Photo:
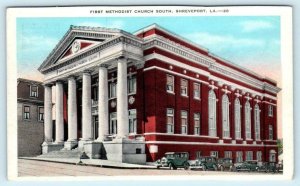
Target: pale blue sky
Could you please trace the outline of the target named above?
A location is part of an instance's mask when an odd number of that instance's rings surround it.
[[[227,16],[217,17],[213,16],[211,17],[126,17],[104,18],[100,17],[96,18],[21,18],[17,19],[17,52],[18,74],[19,77],[33,78],[41,80],[41,76],[36,70],[43,61],[67,31],[71,25],[109,27],[122,29],[128,32],[133,32],[154,23],[156,23],[165,28],[206,48],[213,53],[232,62],[251,69],[263,75],[266,75],[278,81],[280,77],[280,17],[262,17],[250,16],[252,17]]]

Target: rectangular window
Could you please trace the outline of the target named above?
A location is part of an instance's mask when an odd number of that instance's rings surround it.
[[[30,119],[30,106],[24,106],[24,119]]]
[[[117,117],[116,112],[112,113],[110,115],[110,134],[117,134]]]
[[[173,135],[174,131],[174,109],[168,108],[167,111],[167,133],[172,133]]]
[[[137,122],[136,115],[137,117],[136,110],[137,109],[132,109],[130,110],[129,111],[129,133],[132,133],[136,134],[137,132]]]
[[[188,120],[187,111],[181,111],[181,134],[187,134],[187,124]]]
[[[241,151],[237,151],[236,154],[236,163],[244,162],[243,161],[243,152]]]
[[[132,77],[128,79],[128,93],[131,94],[136,93],[136,77]]]
[[[188,81],[184,79],[181,79],[181,86],[180,91],[181,89],[181,95],[184,96],[188,96]]]
[[[210,151],[210,155],[211,157],[215,157],[218,158],[218,151]]]
[[[196,151],[196,158],[200,158],[201,156],[201,151]]]
[[[232,151],[224,151],[224,158],[232,158]]]
[[[196,99],[200,100],[200,84],[196,83],[194,83],[194,99]]]
[[[194,134],[196,135],[200,135],[200,114],[198,113],[194,113]]]
[[[38,97],[38,87],[36,86],[30,86],[30,96],[33,97]]]
[[[110,98],[115,98],[116,96],[116,83],[110,83]]]
[[[38,107],[39,111],[38,116],[38,121],[44,121],[44,107]]]
[[[271,125],[269,125],[269,140],[273,140],[273,126]]]
[[[167,83],[166,88],[167,92],[174,93],[174,76],[170,75],[167,75]]]
[[[271,116],[272,118],[273,114],[273,105],[268,105],[268,116]]]
[[[256,156],[257,161],[261,162],[262,160],[262,152],[261,151],[257,151]]]
[[[249,160],[253,160],[253,151],[246,151],[246,161]]]
[[[269,156],[269,162],[275,162],[276,160],[275,153],[270,153]]]

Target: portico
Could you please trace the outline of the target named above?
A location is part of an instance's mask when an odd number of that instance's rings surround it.
[[[61,149],[70,150],[77,148],[82,151],[84,151],[92,157],[95,149],[99,154],[100,148],[104,148],[103,142],[109,141],[109,144],[119,143],[121,139],[121,148],[116,152],[106,152],[114,154],[122,153],[122,145],[125,138],[126,144],[130,144],[132,140],[128,139],[129,132],[128,113],[127,73],[130,66],[139,66],[143,65],[142,50],[139,46],[139,38],[127,38],[126,33],[122,34],[120,30],[110,30],[109,34],[113,33],[114,39],[106,38],[107,29],[100,29],[94,34],[103,37],[103,39],[96,38],[92,41],[89,40],[77,39],[76,34],[83,34],[80,32],[76,33],[76,28],[71,27],[68,37],[62,39],[61,44],[70,43],[63,48],[55,48],[52,58],[47,58],[40,68],[45,77],[44,85],[45,89],[45,141],[43,144],[43,154]],[[109,124],[108,71],[116,71],[117,77],[116,97],[117,132],[115,135],[109,134]],[[98,137],[94,136],[94,128],[92,114],[92,77],[98,77],[98,104],[96,112],[98,116]],[[55,131],[53,131],[52,112],[52,88],[55,93]],[[81,137],[78,136],[78,126],[81,122]],[[78,101],[78,90],[81,95],[81,100]],[[67,110],[67,119],[64,118],[64,114]],[[86,43],[90,43],[87,47],[83,47]],[[80,82],[81,90],[77,89]],[[64,99],[67,99],[67,104],[64,104]],[[65,138],[64,134],[67,134],[67,141]]]

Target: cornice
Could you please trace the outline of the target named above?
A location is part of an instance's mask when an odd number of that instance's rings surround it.
[[[199,64],[201,65],[209,68],[209,70],[226,76],[226,77],[233,78],[239,80],[239,81],[250,85],[261,90],[265,90],[272,93],[277,94],[281,89],[266,82],[260,81],[248,75],[233,69],[224,65],[218,63],[213,59],[209,57],[204,57],[204,55],[200,54],[189,49],[188,48],[178,44],[163,37],[155,35],[146,39],[144,45],[143,44],[144,50],[155,46],[164,50],[170,51],[190,61],[196,61],[198,65]],[[255,73],[252,75],[256,75]],[[249,72],[249,70],[246,71]]]
[[[127,44],[137,47],[141,48],[142,46],[141,42],[138,41],[134,39],[121,35],[122,36],[112,38],[101,43],[100,44],[93,47],[89,50],[74,57],[69,59],[64,62],[48,67],[50,68],[43,69],[42,73],[46,73],[60,68],[68,65],[74,62],[86,57],[94,54],[112,46],[120,43]]]

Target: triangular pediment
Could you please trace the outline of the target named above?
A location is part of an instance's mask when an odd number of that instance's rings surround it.
[[[92,47],[102,42],[102,41],[85,40],[83,39],[75,39],[67,48],[63,54],[62,52],[62,54],[57,62],[59,62],[66,59],[70,58],[75,55],[87,50]]]
[[[56,46],[44,61],[41,65],[38,70],[43,73],[48,69],[58,64],[65,62],[65,61],[74,57],[82,53],[87,51],[97,45],[101,45],[102,42],[109,40],[121,34],[122,31],[118,29],[113,29],[97,27],[89,27],[75,26],[71,26],[67,33],[64,36],[58,43]]]

